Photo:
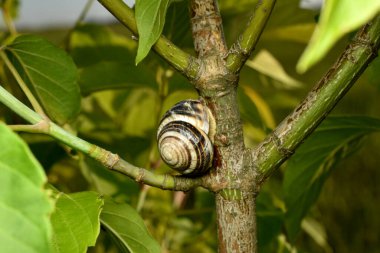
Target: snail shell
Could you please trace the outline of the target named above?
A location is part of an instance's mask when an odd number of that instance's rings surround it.
[[[198,175],[203,174],[211,167],[213,159],[213,145],[212,143],[215,130],[215,121],[208,107],[198,100],[185,100],[176,104],[166,112],[161,120],[157,133],[158,146],[161,157],[170,167],[182,174],[191,175]]]

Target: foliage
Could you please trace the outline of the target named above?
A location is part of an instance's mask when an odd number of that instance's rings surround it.
[[[156,149],[155,131],[160,115],[175,102],[197,95],[184,78],[156,56],[148,53],[162,33],[186,51],[191,51],[187,12],[187,1],[152,0],[138,0],[136,4],[136,23],[140,34],[138,46],[131,38],[131,34],[117,25],[80,24],[70,29],[67,37],[56,45],[42,36],[20,34],[2,37],[0,83],[28,106],[29,104],[19,86],[29,99],[28,88],[51,120],[64,126],[67,131],[118,154],[131,163],[162,173],[169,170],[161,162]],[[216,250],[215,204],[211,194],[199,188],[188,193],[164,191],[146,186],[141,186],[132,180],[104,169],[98,163],[59,144],[43,135],[20,133],[21,138],[0,123],[0,161],[2,190],[0,194],[1,209],[0,222],[0,245],[8,252],[86,252],[88,247],[96,245],[96,252],[211,252]],[[343,113],[359,113],[367,116],[342,116],[329,118],[301,146],[280,172],[264,186],[257,201],[259,252],[301,252],[306,249],[310,252],[328,252],[330,247],[324,237],[328,227],[315,221],[318,217],[313,210],[324,185],[338,169],[341,162],[354,155],[358,148],[366,145],[362,138],[370,135],[372,140],[379,140],[373,133],[380,130],[377,92],[367,81],[375,83],[378,87],[379,67],[377,62],[369,69],[370,73],[360,80],[364,87],[353,92],[336,112]],[[246,145],[251,147],[261,142],[283,117],[291,111],[304,95],[310,84],[321,76],[336,54],[330,54],[308,73],[300,75],[295,72],[297,62],[314,27],[315,12],[297,9],[298,1],[279,1],[255,54],[248,61],[240,76],[239,100],[244,128]],[[298,66],[299,70],[305,70],[325,55],[326,50],[345,34],[367,21],[378,11],[377,1],[360,4],[360,9],[354,1],[328,1],[325,9],[321,14],[319,34],[313,35],[313,39]],[[227,41],[232,41],[240,31],[236,27],[241,27],[258,1],[234,1],[224,0],[220,2]],[[9,125],[25,124],[23,120],[0,106],[0,118]],[[12,16],[17,16],[17,1],[1,1],[2,7],[8,2],[12,3]],[[367,155],[379,162],[373,150],[366,149]],[[350,15],[350,26],[345,30],[347,15]],[[342,5],[355,13],[342,12]],[[375,168],[365,168],[370,173],[375,173]],[[306,243],[296,240],[307,237]],[[36,156],[44,168],[36,161]]]

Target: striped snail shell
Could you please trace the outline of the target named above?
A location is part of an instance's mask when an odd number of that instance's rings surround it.
[[[211,167],[213,159],[213,146],[212,142],[215,131],[215,121],[210,110],[201,100],[189,100],[179,102],[166,112],[161,120],[157,133],[158,149],[163,160],[172,168],[182,174],[191,175],[199,175],[203,174]]]

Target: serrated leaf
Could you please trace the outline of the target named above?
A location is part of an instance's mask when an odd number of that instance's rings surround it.
[[[61,49],[52,44],[48,41],[36,35],[20,35],[11,44],[6,47],[6,50],[10,59],[23,79],[41,104],[50,118],[62,124],[73,118],[79,112],[80,106],[80,91],[77,82],[77,70],[75,65],[70,56]]]
[[[357,149],[357,144],[363,136],[376,131],[380,131],[380,119],[367,117],[353,116],[351,117],[333,117],[326,119],[316,131],[302,144],[293,157],[289,159],[284,179],[284,193],[287,210],[285,223],[290,239],[294,240],[299,231],[301,222],[309,209],[317,199],[324,183],[330,173],[340,161]]]
[[[101,214],[101,221],[102,225],[111,235],[122,252],[141,253],[149,253],[160,252],[160,246],[151,236],[146,228],[143,220],[133,208],[127,204],[118,204],[110,199],[105,199],[105,205]]]
[[[170,0],[158,0],[154,1],[150,0],[136,0],[135,11],[136,23],[139,35],[139,42],[136,59],[136,65],[142,61],[146,57],[154,43],[157,41],[162,32],[164,25],[166,12],[169,5]]]
[[[376,15],[380,10],[380,1],[378,0],[357,1],[347,0],[330,0],[325,2],[325,6],[323,7],[320,19],[320,23],[313,33],[310,43],[301,57],[297,65],[297,71],[303,73],[322,58],[334,44],[336,42],[344,35],[358,28]]]
[[[0,244],[1,252],[20,252],[31,253],[50,252],[49,242],[51,237],[51,226],[49,220],[49,216],[53,210],[53,205],[46,192],[43,187],[47,180],[42,168],[34,157],[26,144],[15,134],[4,125],[0,123],[0,163],[0,183],[1,187],[0,196]]]
[[[80,193],[69,194],[59,193],[56,205],[56,209],[51,218],[53,229],[53,234],[52,247],[56,253],[82,253],[87,252],[87,248],[90,246],[94,246],[100,230],[100,219],[99,221],[100,212],[104,202],[97,192],[78,192]]]

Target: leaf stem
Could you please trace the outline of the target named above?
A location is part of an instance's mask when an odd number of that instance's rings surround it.
[[[2,9],[3,17],[5,23],[11,35],[16,35],[17,33],[13,20],[10,14],[10,10],[7,8],[9,8],[9,4],[4,4]]]
[[[77,27],[82,21],[83,23],[83,21],[87,15],[90,9],[94,2],[94,0],[88,0],[86,3],[85,7],[84,7],[75,23],[74,27]]]
[[[195,79],[197,75],[199,67],[199,64],[194,57],[185,52],[172,43],[172,42],[162,35],[154,45],[153,49],[161,56],[172,66],[180,72],[189,79]],[[127,5],[121,0],[97,0],[101,4],[114,16],[135,35],[138,36],[138,32],[136,24],[134,11]]]
[[[4,62],[12,74],[22,90],[30,102],[35,111],[39,114],[43,116],[45,116],[46,115],[43,109],[26,84],[19,74],[15,67],[14,66],[9,60],[4,51],[0,51],[0,57]]]
[[[254,49],[269,18],[274,7],[276,0],[262,0],[257,3],[256,7],[251,16],[246,28],[231,47],[228,54],[226,61],[227,67],[232,73],[238,73]]]
[[[271,135],[266,138],[259,146],[254,149],[252,154],[255,166],[260,174],[258,179],[261,183],[292,154],[297,147],[308,137],[348,91],[364,71],[372,60],[377,56],[377,52],[380,47],[380,16],[377,16],[375,19],[361,29],[336,62],[319,82],[293,112],[281,122]]]

